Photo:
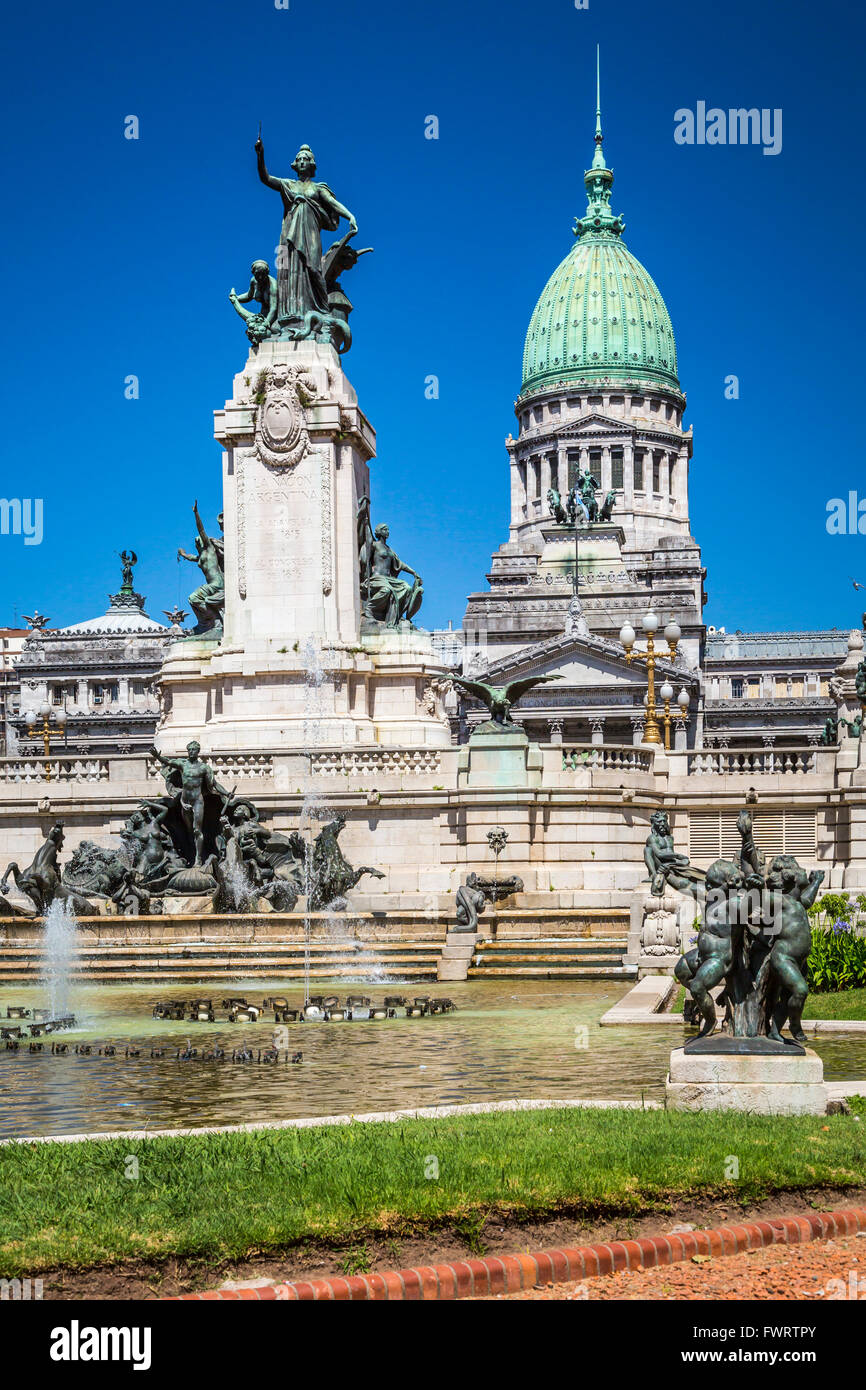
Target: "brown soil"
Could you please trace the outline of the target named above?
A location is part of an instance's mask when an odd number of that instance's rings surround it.
[[[687,1261],[678,1264],[526,1290],[479,1301],[515,1300],[568,1301],[764,1301],[831,1301],[866,1298],[866,1232],[856,1235],[795,1245],[779,1245],[728,1256],[706,1258],[704,1262]]]
[[[214,1262],[171,1259],[158,1262],[140,1260],[82,1270],[55,1270],[42,1273],[44,1298],[65,1300],[88,1299],[146,1300],[218,1288],[226,1281],[265,1280],[276,1282],[388,1270],[461,1260],[471,1255],[517,1253],[665,1233],[681,1223],[700,1228],[739,1224],[750,1219],[797,1215],[866,1205],[866,1187],[802,1189],[745,1205],[720,1198],[689,1202],[677,1201],[641,1215],[604,1217],[565,1213],[523,1221],[493,1213],[478,1233],[448,1225],[424,1234],[409,1234],[392,1239],[358,1236],[343,1246],[307,1243],[237,1261]],[[673,1297],[678,1295],[642,1294],[634,1297]],[[672,1270],[662,1271],[670,1284]]]

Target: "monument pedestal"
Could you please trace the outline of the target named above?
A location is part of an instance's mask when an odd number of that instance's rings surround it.
[[[468,745],[458,751],[458,786],[474,789],[513,788],[527,788],[541,785],[543,759],[539,745],[530,742],[524,730],[516,727],[490,725],[489,729],[483,725],[471,735]]]
[[[433,650],[430,635],[405,623],[397,631],[362,619],[356,518],[360,499],[369,494],[368,462],[375,450],[375,437],[333,346],[307,341],[262,341],[234,379],[232,396],[215,415],[215,437],[222,446],[225,541],[225,632],[179,641],[170,648],[160,674],[164,711],[157,738],[161,752],[175,753],[196,737],[207,755],[366,747],[449,748],[452,736],[434,688],[447,672]]]
[[[442,981],[465,981],[468,977],[468,973],[480,934],[469,931],[448,930],[446,940],[437,968],[437,980]]]
[[[756,1052],[688,1052],[679,1047],[671,1053],[669,1074],[666,1080],[666,1104],[669,1109],[692,1111],[739,1111],[758,1114],[800,1115],[805,1114],[822,1115],[826,1113],[829,1095],[823,1076],[823,1065],[820,1057],[811,1049],[772,1054]],[[731,1040],[746,1043],[747,1039]]]

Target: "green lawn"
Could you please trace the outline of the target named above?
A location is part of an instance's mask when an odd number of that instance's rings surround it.
[[[807,999],[803,1017],[809,1019],[866,1020],[866,988],[862,987],[832,993],[810,994]]]
[[[807,999],[803,1017],[807,1019],[866,1020],[866,988],[856,988],[834,993],[810,994]],[[682,1014],[686,993],[685,989],[680,986],[670,1012]]]
[[[0,1276],[31,1275],[58,1265],[78,1268],[136,1258],[237,1258],[306,1240],[346,1241],[369,1235],[419,1231],[496,1210],[539,1215],[560,1210],[585,1213],[625,1213],[662,1208],[673,1200],[717,1193],[744,1202],[788,1188],[866,1184],[866,1124],[852,1116],[788,1118],[607,1110],[559,1110],[256,1133],[3,1147],[0,1151]],[[739,1161],[739,1180],[726,1179],[732,1155]],[[866,1119],[866,1102],[857,1102],[857,1113]]]

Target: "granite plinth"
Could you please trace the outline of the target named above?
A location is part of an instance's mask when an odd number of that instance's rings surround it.
[[[666,1081],[666,1104],[670,1109],[693,1111],[710,1110],[789,1115],[826,1113],[829,1096],[828,1088],[824,1082],[822,1061],[812,1049],[805,1049],[801,1055],[788,1048],[784,1053],[687,1053],[683,1047],[671,1052],[670,1071]]]

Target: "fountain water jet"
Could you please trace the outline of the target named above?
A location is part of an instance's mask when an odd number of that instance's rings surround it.
[[[51,1020],[65,1018],[70,1015],[70,976],[75,957],[77,944],[77,920],[74,911],[66,899],[55,898],[46,911],[44,918],[44,981],[47,991]]]

